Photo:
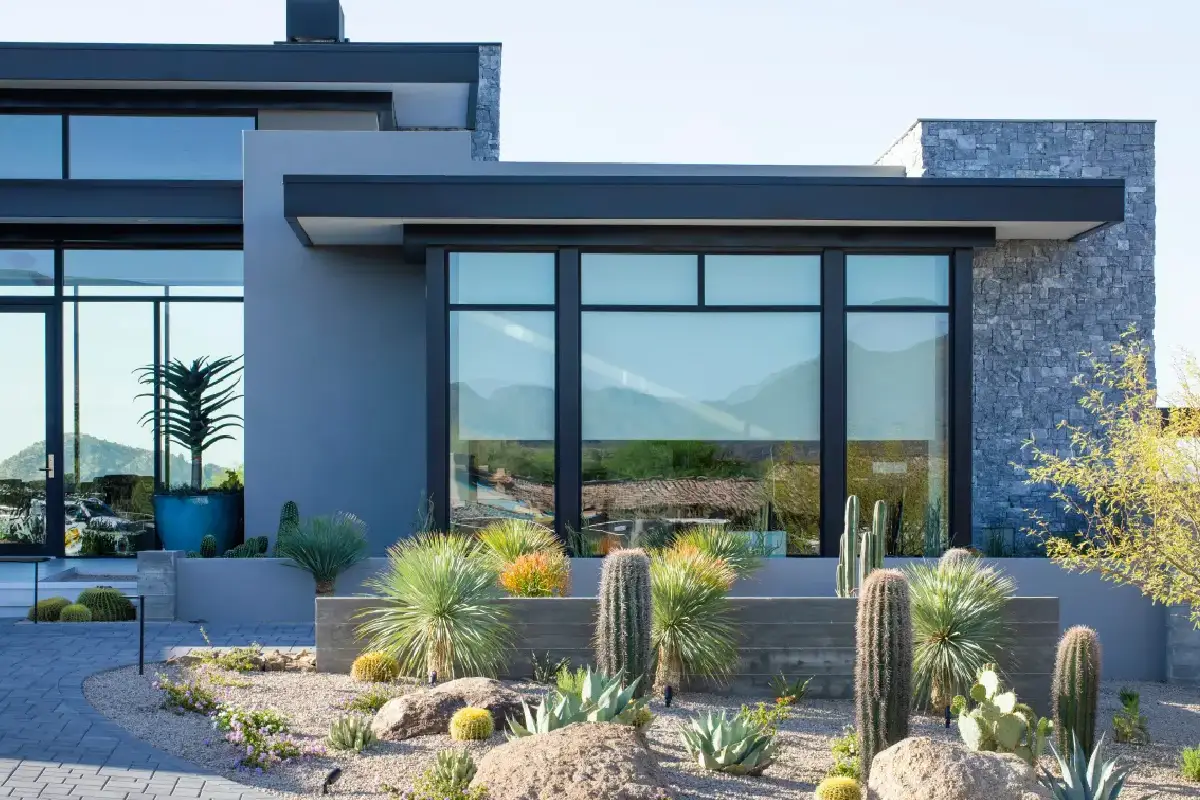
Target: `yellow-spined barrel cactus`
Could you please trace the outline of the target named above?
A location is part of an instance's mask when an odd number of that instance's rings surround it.
[[[494,723],[490,712],[485,709],[473,708],[468,707],[458,710],[452,717],[450,724],[450,734],[453,739],[462,741],[473,740],[486,740],[494,733]]]
[[[60,615],[63,608],[70,604],[70,601],[62,597],[51,597],[38,602],[35,607],[30,608],[26,618],[30,621],[47,622],[58,621]]]
[[[60,613],[59,621],[64,622],[91,622],[93,618],[91,612],[88,607],[77,603],[73,603],[64,607]]]
[[[369,652],[361,655],[353,661],[350,675],[354,680],[364,682],[387,682],[394,681],[399,675],[400,671],[398,661],[394,656],[380,652]]]
[[[847,777],[833,777],[823,780],[817,787],[815,795],[817,800],[860,800],[862,794],[860,786],[854,779]]]

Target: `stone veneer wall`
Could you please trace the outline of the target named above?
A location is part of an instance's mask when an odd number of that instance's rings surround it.
[[[501,45],[480,46],[479,79],[475,113],[476,125],[472,133],[472,159],[477,160],[499,161],[500,64],[501,60]]]
[[[973,539],[980,544],[996,531],[1020,549],[1028,542],[1020,533],[1028,524],[1027,508],[1036,508],[1059,530],[1070,530],[1075,524],[1049,496],[1049,487],[1025,485],[1019,466],[1031,462],[1023,443],[1032,437],[1044,448],[1067,445],[1067,435],[1055,427],[1063,418],[1075,423],[1085,420],[1070,378],[1090,370],[1081,350],[1107,355],[1109,347],[1132,324],[1147,339],[1153,336],[1155,301],[1155,193],[1154,122],[1133,121],[980,121],[920,120],[877,163],[905,165],[909,176],[991,178],[1123,178],[1126,182],[1126,221],[1072,241],[1006,241],[974,254],[974,408]]]

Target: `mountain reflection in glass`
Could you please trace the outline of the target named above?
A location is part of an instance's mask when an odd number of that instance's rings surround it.
[[[584,543],[598,551],[617,545],[658,546],[684,528],[707,523],[745,532],[768,546],[774,555],[816,553],[819,537],[820,322],[818,313],[741,313],[585,312],[582,316],[582,458]]]

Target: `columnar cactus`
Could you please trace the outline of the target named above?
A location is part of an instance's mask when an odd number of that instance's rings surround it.
[[[858,570],[858,586],[862,585],[869,574],[875,569],[883,569],[886,544],[888,513],[886,503],[881,500],[876,502],[873,511],[872,529],[862,537],[861,552]]]
[[[200,557],[205,558],[215,558],[217,554],[217,541],[214,535],[208,534],[201,539],[200,548]]]
[[[623,675],[629,684],[637,681],[634,697],[641,697],[651,683],[651,609],[650,558],[641,549],[620,549],[604,558],[599,589],[599,614],[595,637],[597,671],[610,676]]]
[[[300,518],[297,504],[293,501],[289,500],[284,503],[281,510],[275,543],[275,551],[278,556],[280,544],[289,536],[299,530]]]
[[[859,504],[857,496],[851,495],[847,498],[844,516],[844,528],[839,544],[839,557],[836,576],[836,595],[843,598],[855,596],[859,578],[857,561],[858,557],[858,538]]]
[[[1052,687],[1052,706],[1059,752],[1071,752],[1073,733],[1084,753],[1091,753],[1094,748],[1101,652],[1100,643],[1096,631],[1086,626],[1074,626],[1066,631],[1060,639],[1056,656]]]
[[[857,649],[855,668],[855,698],[858,747],[863,782],[868,778],[873,756],[908,736],[908,716],[911,705],[913,649],[908,581],[899,570],[875,569],[860,589],[856,627]]]

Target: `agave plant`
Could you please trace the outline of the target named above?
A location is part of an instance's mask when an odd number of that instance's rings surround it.
[[[692,720],[681,732],[683,743],[689,754],[703,769],[734,774],[759,775],[774,762],[778,749],[774,736],[757,724],[740,715],[730,718],[724,710],[718,714],[711,711]]]
[[[634,698],[640,679],[636,679],[626,687],[622,687],[623,673],[611,678],[593,672],[588,668],[578,693],[566,691],[551,693],[535,710],[523,703],[525,725],[510,719],[508,739],[513,739],[544,733],[578,722],[613,722],[641,727],[646,723],[645,703]]]
[[[140,425],[147,426],[159,421],[166,436],[189,451],[191,462],[191,485],[195,490],[203,487],[203,452],[214,444],[234,438],[227,430],[243,427],[242,416],[225,409],[244,396],[237,392],[242,371],[241,356],[210,359],[204,357],[193,360],[190,365],[178,359],[173,359],[165,364],[152,364],[138,369],[140,385],[150,386],[151,390],[136,396],[155,398],[155,386],[161,389],[161,408],[148,411],[140,418]]]
[[[467,537],[427,534],[402,541],[388,550],[388,568],[367,582],[367,586],[385,599],[385,605],[361,612],[368,619],[358,629],[369,641],[367,649],[395,654],[405,674],[420,676],[433,672],[446,679],[461,675],[493,675],[505,664],[513,639],[506,610],[498,602],[503,595],[494,570],[477,555],[477,545]]]
[[[277,544],[277,555],[290,560],[290,565],[310,572],[315,580],[317,595],[332,595],[337,575],[367,557],[368,549],[365,522],[348,512],[338,512],[328,517],[317,516],[305,519],[284,541]]]
[[[1108,760],[1104,758],[1104,734],[1100,737],[1090,757],[1086,757],[1076,737],[1072,733],[1073,751],[1069,763],[1057,750],[1051,741],[1050,749],[1058,763],[1062,779],[1057,779],[1048,773],[1040,778],[1040,782],[1053,793],[1055,800],[1117,800],[1131,768],[1119,766],[1116,759]]]
[[[652,640],[657,660],[656,685],[677,687],[688,674],[696,674],[716,679],[724,678],[730,673],[737,658],[736,635],[727,595],[730,571],[723,562],[696,551],[671,550],[651,557]]]
[[[762,544],[753,540],[755,534],[747,532],[737,532],[729,530],[724,526],[706,525],[688,529],[680,533],[672,544],[672,549],[693,548],[704,554],[720,560],[731,570],[736,578],[743,578],[752,574],[761,567],[764,550]]]

